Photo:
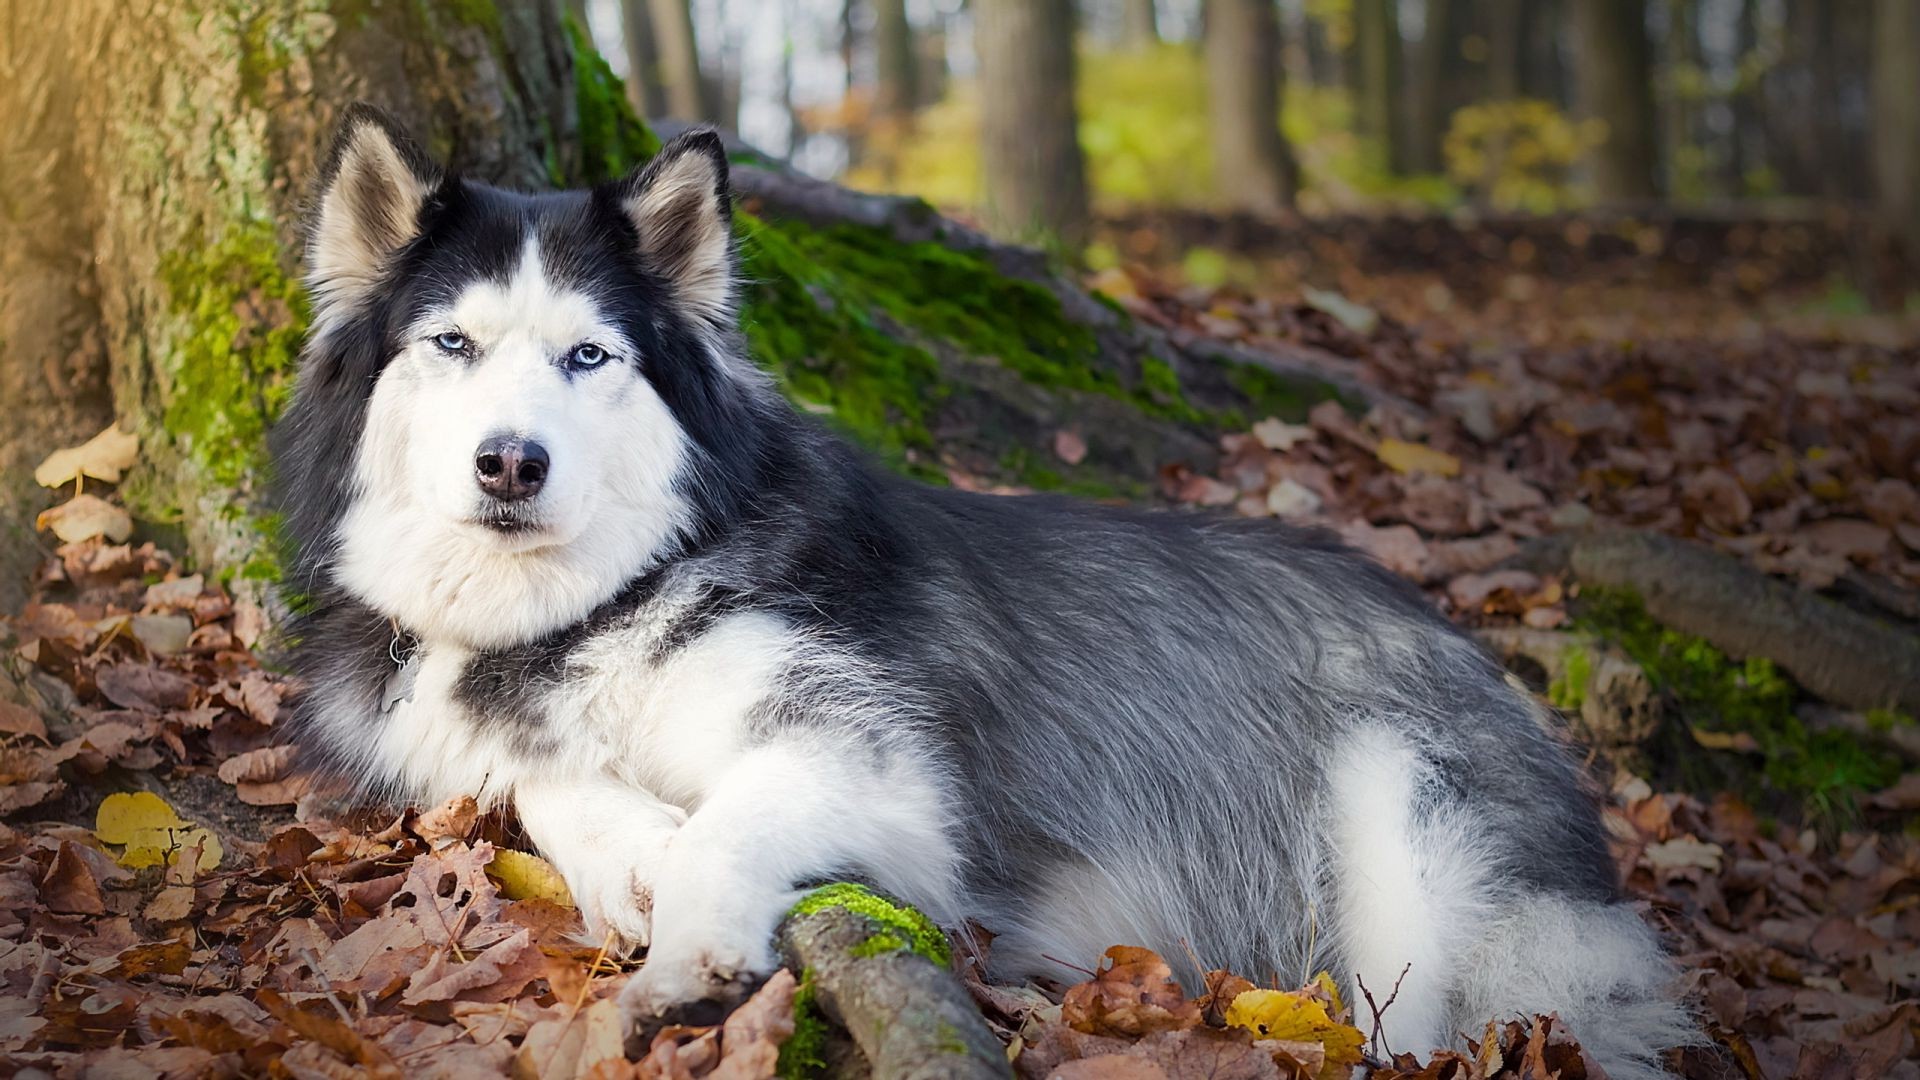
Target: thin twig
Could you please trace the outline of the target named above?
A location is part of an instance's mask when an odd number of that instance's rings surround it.
[[[1386,1060],[1392,1060],[1392,1052],[1390,1046],[1386,1044],[1382,1024],[1383,1013],[1396,1001],[1406,974],[1411,970],[1410,961],[1403,969],[1396,981],[1386,1001],[1382,1004],[1376,1004],[1372,993],[1366,986],[1362,977],[1356,971],[1355,980],[1373,1016],[1371,1032],[1369,1040],[1369,1050],[1377,1054],[1384,1053]]]
[[[354,1024],[351,1016],[337,996],[330,980],[321,969],[320,962],[310,948],[302,945],[301,952],[316,980],[320,982],[324,989],[328,1000],[333,1006],[342,1022],[351,1028]]]

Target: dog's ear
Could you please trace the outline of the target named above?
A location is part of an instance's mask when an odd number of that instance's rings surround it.
[[[728,163],[720,136],[710,130],[694,130],[674,138],[643,167],[617,185],[618,205],[636,229],[642,260],[671,285],[677,299],[696,316],[718,330],[731,329],[735,310],[736,276]]]
[[[422,208],[441,182],[440,174],[423,152],[386,113],[370,105],[356,102],[345,111],[320,178],[307,246],[308,284],[319,317],[358,306],[377,282],[391,257],[420,233]]]

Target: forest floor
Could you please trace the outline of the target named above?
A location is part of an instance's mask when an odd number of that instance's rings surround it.
[[[1159,479],[1168,501],[1325,523],[1422,586],[1473,632],[1533,631],[1635,664],[1640,691],[1590,704],[1575,672],[1522,667],[1608,753],[1593,759],[1623,875],[1637,903],[1671,941],[1712,1042],[1674,1061],[1688,1077],[1920,1077],[1920,775],[1897,748],[1908,718],[1886,714],[1839,732],[1818,720],[1832,713],[1763,661],[1733,660],[1524,555],[1550,536],[1615,525],[1694,539],[1801,587],[1862,592],[1896,608],[1920,594],[1920,327],[1912,316],[1876,315],[1799,264],[1805,249],[1762,228],[1738,251],[1678,260],[1666,231],[1632,236],[1631,251],[1563,273],[1552,253],[1588,238],[1443,228],[1418,260],[1373,258],[1407,235],[1329,233],[1280,255],[1173,256],[1181,224],[1131,222],[1110,234],[1126,263],[1090,276],[1091,285],[1166,331],[1306,352],[1380,390],[1385,403],[1358,417],[1334,405],[1225,436],[1217,469],[1168,468]],[[671,1030],[639,1065],[625,1062],[614,998],[633,966],[574,940],[580,923],[558,882],[507,825],[460,801],[395,815],[330,813],[314,800],[275,724],[288,685],[254,658],[264,615],[149,543],[126,543],[110,493],[61,527],[69,538],[39,572],[36,603],[7,619],[0,724],[0,1059],[7,1072],[64,1076],[763,1076],[792,1024],[792,980],[774,983],[726,1028]],[[1596,1077],[1574,1039],[1545,1018],[1504,1018],[1447,1054],[1393,1057],[1325,984],[1266,988],[1221,973],[1197,1000],[1170,984],[1160,959],[1120,943],[1077,987],[973,987],[1023,1077],[1338,1077],[1357,1064],[1379,1077]],[[1080,432],[1061,430],[1054,446],[1064,461],[1086,452]],[[52,470],[113,474],[72,460]]]

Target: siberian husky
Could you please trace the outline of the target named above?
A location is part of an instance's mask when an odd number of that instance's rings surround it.
[[[1268,980],[1330,969],[1350,987],[1401,988],[1380,1023],[1393,1052],[1454,1046],[1494,1018],[1556,1011],[1614,1078],[1662,1076],[1660,1051],[1692,1039],[1657,939],[1621,898],[1595,801],[1549,717],[1406,584],[1317,531],[1184,513],[1123,511],[1048,497],[992,497],[921,485],[890,474],[790,407],[742,348],[727,159],[714,133],[683,134],[630,177],[585,191],[523,195],[442,171],[377,109],[349,110],[318,184],[306,257],[314,316],[289,413],[274,435],[281,500],[291,536],[301,739],[370,795],[428,803],[463,792],[510,807],[566,880],[593,936],[649,953],[622,1000],[638,1022],[737,997],[777,966],[771,935],[802,887],[828,879],[861,879],[955,927],[990,929],[995,976],[1071,978],[1118,942]]]

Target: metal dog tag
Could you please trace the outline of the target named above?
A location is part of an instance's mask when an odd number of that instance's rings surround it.
[[[421,664],[420,656],[417,651],[386,679],[381,708],[382,715],[389,714],[398,703],[412,700]]]

